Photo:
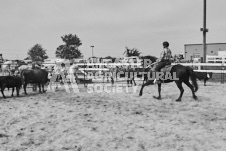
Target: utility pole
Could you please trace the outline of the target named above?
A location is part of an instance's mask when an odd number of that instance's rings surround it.
[[[203,3],[204,4],[203,9],[203,28],[199,29],[203,32],[203,62],[206,63],[206,32],[208,32],[208,29],[206,27],[206,0],[204,0]]]
[[[91,45],[90,47],[92,47],[92,59],[94,57],[93,54],[93,47],[95,46]]]

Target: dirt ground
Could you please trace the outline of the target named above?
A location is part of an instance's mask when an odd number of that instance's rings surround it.
[[[10,97],[11,91],[5,90],[7,99],[0,98],[0,151],[61,151],[65,150],[74,151],[160,151],[164,150],[175,151],[185,151],[189,150],[200,151],[226,150],[226,88],[225,84],[209,82],[205,88],[202,83],[199,83],[199,89],[197,93],[198,100],[193,100],[190,90],[184,85],[185,91],[181,102],[174,102],[179,95],[179,91],[175,83],[165,84],[162,87],[162,100],[155,100],[152,96],[157,94],[157,86],[153,85],[145,88],[142,97],[138,96],[140,85],[135,93],[131,86],[126,93],[124,87],[121,93],[116,93],[111,87],[107,87],[110,93],[100,91],[90,93],[81,85],[80,93],[68,93],[61,87],[55,92],[51,91],[41,94],[29,90],[27,97],[21,92],[21,97]]]

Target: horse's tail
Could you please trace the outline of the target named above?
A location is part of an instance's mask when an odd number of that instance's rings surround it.
[[[195,89],[194,91],[197,92],[198,90],[197,78],[192,68],[188,66],[186,68],[189,73],[190,78]]]

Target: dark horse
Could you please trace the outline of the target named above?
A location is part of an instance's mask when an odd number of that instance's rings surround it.
[[[161,99],[161,83],[167,83],[175,81],[175,82],[177,86],[180,90],[180,93],[179,98],[176,99],[176,101],[181,101],[181,100],[184,90],[182,86],[182,83],[184,83],[191,89],[193,97],[196,101],[197,97],[195,94],[195,93],[198,89],[198,85],[197,83],[195,74],[192,68],[187,66],[186,67],[182,65],[178,64],[177,65],[173,65],[169,73],[172,76],[170,77],[174,77],[175,74],[177,78],[175,79],[170,79],[160,80],[160,82],[158,84],[158,91],[159,95],[158,97],[154,96],[154,98],[159,99]],[[148,79],[147,82],[142,85],[139,95],[142,96],[143,90],[144,87],[154,83],[152,82],[155,80],[151,79]],[[150,70],[149,70],[148,74],[149,74],[152,76],[154,73],[154,71]],[[189,77],[191,79],[192,83],[192,85],[189,81]]]

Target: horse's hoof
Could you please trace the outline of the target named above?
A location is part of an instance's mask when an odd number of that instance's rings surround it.
[[[142,96],[142,93],[139,93],[139,96]]]
[[[193,97],[196,101],[198,98],[197,96],[193,96]]]
[[[181,99],[177,99],[176,102],[181,102]]]
[[[161,97],[159,97],[153,96],[153,98],[160,100],[161,100]]]

